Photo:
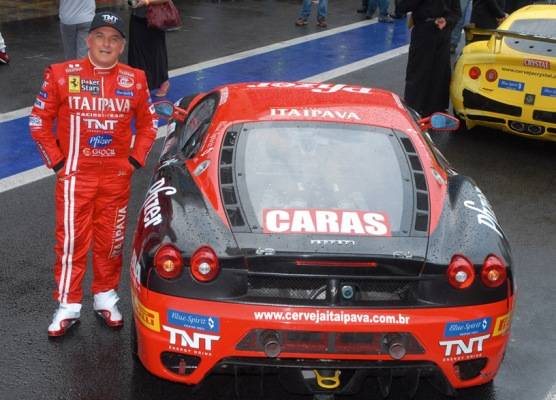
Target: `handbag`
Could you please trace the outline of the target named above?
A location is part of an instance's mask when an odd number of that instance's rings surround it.
[[[147,25],[150,28],[161,30],[165,30],[179,28],[182,24],[180,13],[171,0],[167,1],[168,2],[157,4],[148,4],[146,13]]]

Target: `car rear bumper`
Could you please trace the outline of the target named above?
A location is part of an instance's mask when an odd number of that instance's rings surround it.
[[[163,295],[141,287],[132,289],[138,341],[138,356],[148,371],[162,378],[187,384],[198,384],[212,371],[232,366],[257,366],[303,370],[318,369],[319,365],[339,370],[365,370],[365,374],[383,375],[385,370],[395,374],[419,371],[418,375],[440,375],[446,383],[447,390],[479,385],[491,381],[499,369],[508,339],[513,299],[477,306],[444,308],[384,309],[352,309],[251,305],[186,299]],[[463,377],[456,371],[484,358],[486,364],[471,377]],[[397,339],[405,346],[405,355],[397,360],[388,352]],[[271,347],[266,345],[270,336]]]
[[[477,93],[469,89],[465,88],[461,91],[462,95],[459,99],[452,99],[454,104],[454,109],[459,118],[465,121],[468,128],[471,128],[477,125],[484,126],[525,137],[546,140],[556,141],[556,112],[546,110],[525,105],[521,106],[507,103],[502,99],[496,99],[495,96],[489,96],[485,94]]]

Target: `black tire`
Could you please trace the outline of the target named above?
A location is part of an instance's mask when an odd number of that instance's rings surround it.
[[[139,361],[138,352],[138,343],[136,327],[134,315],[132,314],[130,319],[131,321],[130,325],[131,325],[130,339],[131,351],[132,356],[135,361]]]

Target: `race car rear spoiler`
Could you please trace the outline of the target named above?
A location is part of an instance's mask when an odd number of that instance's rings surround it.
[[[507,37],[523,39],[524,40],[530,40],[543,42],[552,44],[556,44],[556,38],[532,34],[523,33],[505,30],[493,29],[485,29],[475,28],[474,24],[469,24],[464,27],[466,38],[466,42],[468,43],[473,40],[474,36],[480,36],[485,37],[485,41],[491,38],[490,37],[494,36],[496,41],[494,46],[495,52],[498,47],[499,49],[499,44],[503,38]]]

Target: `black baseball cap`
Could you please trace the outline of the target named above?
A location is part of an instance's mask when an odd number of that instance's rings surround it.
[[[123,19],[118,15],[112,12],[106,11],[96,13],[91,23],[89,33],[98,28],[105,26],[111,27],[115,29],[125,38],[125,28]]]

